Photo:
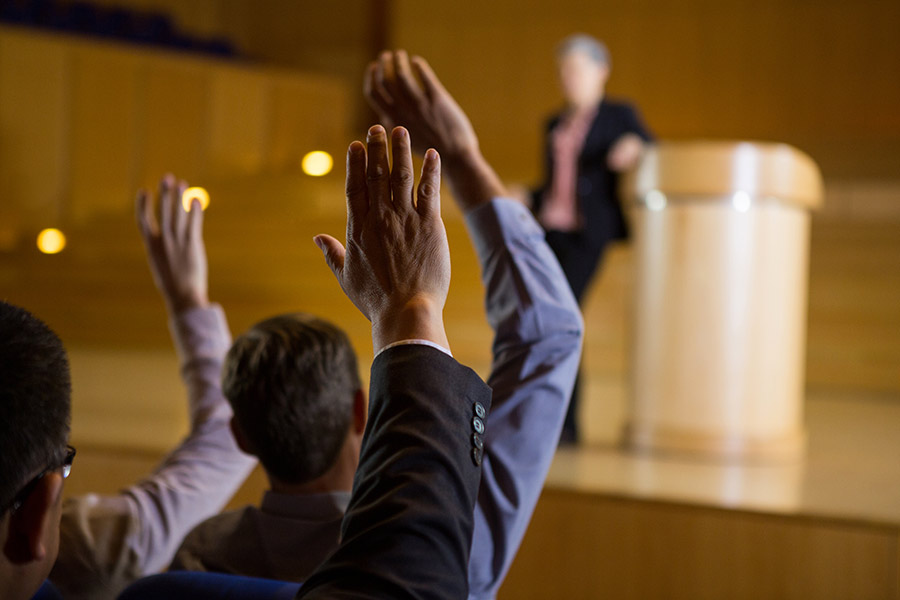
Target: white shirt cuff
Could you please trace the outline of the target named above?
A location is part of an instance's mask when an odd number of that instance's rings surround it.
[[[407,339],[393,342],[383,347],[376,353],[375,358],[385,351],[391,348],[402,345],[422,345],[434,348],[446,354],[451,357],[453,356],[451,350],[429,340],[417,339]]]

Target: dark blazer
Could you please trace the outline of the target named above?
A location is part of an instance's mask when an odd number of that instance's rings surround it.
[[[491,391],[476,373],[437,349],[419,345],[401,345],[381,353],[373,363],[371,373],[369,419],[363,441],[351,499],[343,521],[341,546],[303,585],[297,598],[365,598],[464,599],[468,594],[467,566],[474,523],[473,512],[481,475],[481,443],[485,413],[490,409]]]
[[[636,109],[631,104],[603,99],[587,135],[578,163],[577,193],[579,206],[584,222],[584,236],[593,247],[601,248],[613,240],[626,239],[628,232],[618,195],[619,175],[607,167],[607,155],[615,141],[625,134],[633,132],[646,141],[652,141],[652,135],[643,123]],[[545,174],[543,184],[533,192],[532,205],[535,215],[539,214],[545,193],[550,188],[554,171],[552,138],[551,133],[561,120],[564,113],[558,113],[548,120],[545,130]]]

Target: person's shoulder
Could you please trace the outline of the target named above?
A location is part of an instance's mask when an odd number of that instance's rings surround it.
[[[637,109],[635,104],[631,100],[623,98],[611,98],[603,100],[602,104],[602,108],[612,113],[621,114],[634,113]]]
[[[208,518],[197,525],[186,535],[181,547],[197,546],[212,547],[225,543],[227,539],[236,534],[242,529],[242,525],[259,512],[258,508],[249,505],[245,507],[223,512]]]

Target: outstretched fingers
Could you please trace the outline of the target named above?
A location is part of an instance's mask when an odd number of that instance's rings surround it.
[[[414,175],[409,132],[404,127],[396,127],[392,132],[392,158],[391,185],[394,208],[400,212],[411,211],[415,207],[414,184]]]
[[[167,174],[159,181],[158,199],[160,206],[160,231],[163,238],[170,236],[175,232],[175,218],[173,208],[173,198],[175,191],[174,189],[176,185],[174,175]]]
[[[420,216],[440,219],[440,191],[441,169],[440,155],[435,149],[431,148],[425,154],[420,181],[418,187],[416,208]]]
[[[366,176],[368,191],[369,208],[379,215],[392,208],[390,184],[390,169],[388,159],[387,137],[384,128],[379,125],[374,125],[369,129],[367,137],[367,155]]]
[[[332,236],[325,234],[319,234],[313,238],[315,243],[323,253],[326,262],[329,267],[343,288],[343,273],[346,251],[342,244]]]
[[[391,127],[396,120],[395,107],[395,101],[385,86],[385,61],[380,57],[368,65],[364,79],[364,94],[368,102],[375,112],[379,114],[386,127]]]
[[[173,193],[172,205],[174,220],[174,231],[179,241],[185,240],[188,233],[188,222],[189,222],[187,209],[184,205],[184,194],[188,187],[186,182],[182,180],[178,180],[178,182]]]
[[[361,228],[369,209],[369,201],[367,177],[367,155],[365,146],[360,141],[353,141],[348,148],[346,163],[347,170],[345,184],[347,207],[347,235],[349,239],[353,231]]]
[[[393,71],[394,77],[389,82],[388,90],[397,101],[401,102],[409,107],[415,107],[421,104],[423,97],[423,92],[412,71],[409,57],[405,50],[398,50],[393,53]]]
[[[138,191],[136,198],[136,217],[140,231],[144,240],[149,242],[153,238],[159,236],[159,225],[156,218],[153,200],[149,193],[146,190],[142,189]]]
[[[415,56],[410,59],[412,69],[418,77],[421,82],[425,95],[432,99],[437,93],[445,93],[443,86],[426,60],[419,56]]]
[[[197,241],[202,240],[202,234],[204,214],[200,200],[196,198],[191,200],[190,211],[187,215],[187,235],[189,241]]]

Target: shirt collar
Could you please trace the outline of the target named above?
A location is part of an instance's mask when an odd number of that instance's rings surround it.
[[[268,490],[264,495],[261,506],[262,512],[278,516],[296,518],[324,518],[341,517],[347,509],[351,493],[347,491],[342,491],[325,493],[296,495],[292,494],[282,494]]]

